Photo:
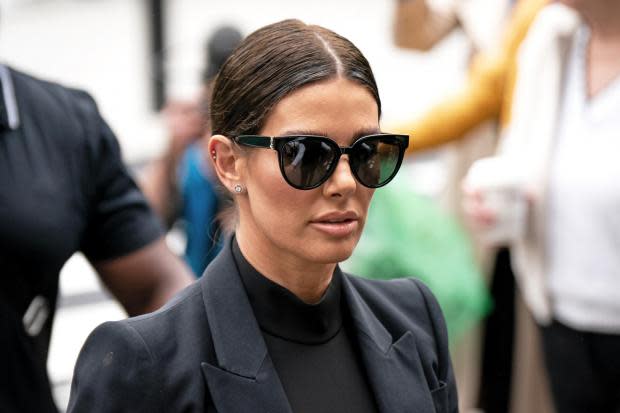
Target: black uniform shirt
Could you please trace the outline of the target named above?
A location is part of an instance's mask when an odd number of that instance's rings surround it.
[[[0,412],[48,411],[49,395],[45,367],[46,357],[58,286],[59,270],[74,252],[81,251],[92,261],[102,260],[122,256],[150,243],[161,235],[161,227],[123,165],[116,137],[101,117],[93,100],[88,94],[36,79],[6,67],[0,66],[0,242],[0,366]]]

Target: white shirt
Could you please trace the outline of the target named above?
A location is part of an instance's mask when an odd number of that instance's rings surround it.
[[[586,80],[586,54],[590,31],[584,26],[577,33],[566,67],[564,90],[550,170],[547,224],[548,284],[555,318],[569,326],[581,330],[608,333],[620,333],[620,77],[592,98],[588,98]]]

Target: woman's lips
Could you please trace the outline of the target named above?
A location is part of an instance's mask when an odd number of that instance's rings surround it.
[[[341,221],[313,221],[310,223],[311,227],[328,235],[335,237],[346,237],[351,235],[357,231],[359,223],[358,219],[346,219]]]

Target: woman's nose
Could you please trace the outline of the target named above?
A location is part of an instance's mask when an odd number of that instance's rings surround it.
[[[337,166],[332,175],[326,182],[324,185],[324,190],[327,196],[346,196],[355,192],[357,186],[357,182],[352,172],[349,160],[348,155],[343,155],[340,159]]]

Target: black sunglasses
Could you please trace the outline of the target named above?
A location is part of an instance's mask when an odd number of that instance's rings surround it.
[[[338,164],[340,157],[344,154],[349,155],[349,162],[353,175],[363,185],[370,188],[376,188],[386,185],[396,174],[402,162],[409,140],[409,135],[383,134],[375,134],[359,138],[350,147],[341,147],[333,140],[324,136],[302,135],[275,137],[252,135],[240,135],[233,140],[243,146],[259,148],[269,148],[277,151],[281,173],[288,184],[297,189],[307,190],[319,187],[331,176]]]

